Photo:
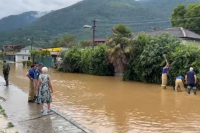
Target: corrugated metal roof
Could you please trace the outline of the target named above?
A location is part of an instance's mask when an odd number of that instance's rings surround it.
[[[163,34],[161,33],[166,33],[170,35],[174,36],[178,38],[188,38],[199,39],[200,41],[200,35],[193,32],[187,29],[181,27],[178,27],[174,28],[170,28],[163,30],[157,30],[149,32],[145,32],[148,34],[153,36],[157,36]]]

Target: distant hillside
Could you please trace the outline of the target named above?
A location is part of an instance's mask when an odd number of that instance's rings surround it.
[[[13,43],[20,43],[27,44],[27,38],[34,37],[35,42],[39,45],[49,45],[50,41],[54,39],[58,39],[64,34],[72,34],[76,35],[79,40],[91,39],[92,35],[92,29],[84,29],[83,25],[87,24],[92,25],[92,19],[97,19],[97,26],[96,37],[100,38],[104,38],[111,34],[111,29],[114,25],[119,23],[123,23],[130,27],[134,32],[150,30],[155,26],[158,29],[162,29],[171,27],[170,21],[170,17],[174,7],[175,7],[179,4],[183,4],[187,5],[191,3],[200,2],[200,0],[148,0],[144,1],[126,0],[84,0],[80,2],[69,7],[54,11],[45,15],[21,29],[2,33],[0,35],[0,45],[8,44]]]
[[[31,12],[27,12],[17,15],[13,15],[0,19],[0,32],[6,31],[13,30],[17,29],[22,28],[33,22],[42,16],[46,14],[46,12],[41,12],[33,11],[29,11]]]

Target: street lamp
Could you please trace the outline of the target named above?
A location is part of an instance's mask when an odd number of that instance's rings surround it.
[[[93,21],[93,26],[88,25],[84,25],[83,28],[90,28],[91,29],[92,27],[93,31],[93,39],[92,50],[94,47],[95,39],[95,35],[96,29],[95,31],[96,27],[96,22],[98,21],[94,20]]]
[[[30,40],[29,38],[28,40],[31,44],[31,51],[32,51],[33,40],[33,36]],[[31,58],[34,63],[34,59],[31,52],[31,57]]]

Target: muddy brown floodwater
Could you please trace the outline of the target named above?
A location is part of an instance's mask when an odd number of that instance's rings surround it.
[[[79,74],[55,73],[53,69],[48,72],[51,76],[54,90],[53,97],[53,107],[70,116],[74,119],[88,128],[98,133],[145,133],[149,132],[154,133],[161,132],[170,133],[174,132],[178,133],[187,132],[200,132],[200,98],[198,93],[196,97],[192,94],[188,96],[186,92],[179,93],[174,91],[170,88],[166,90],[162,90],[159,85],[147,84],[132,82],[124,82],[115,77],[102,77]],[[28,90],[28,79],[24,76],[28,69],[23,67],[21,64],[12,64],[11,66],[10,81],[25,90]]]

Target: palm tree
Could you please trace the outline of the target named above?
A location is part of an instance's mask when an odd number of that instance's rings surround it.
[[[118,73],[123,73],[123,72],[127,65],[129,57],[129,45],[131,40],[130,37],[132,36],[132,32],[131,32],[130,28],[122,24],[121,24],[114,26],[112,30],[113,32],[112,38],[108,39],[107,44],[110,48],[108,54],[108,58],[110,62],[111,63],[113,64],[115,68],[115,72]]]

